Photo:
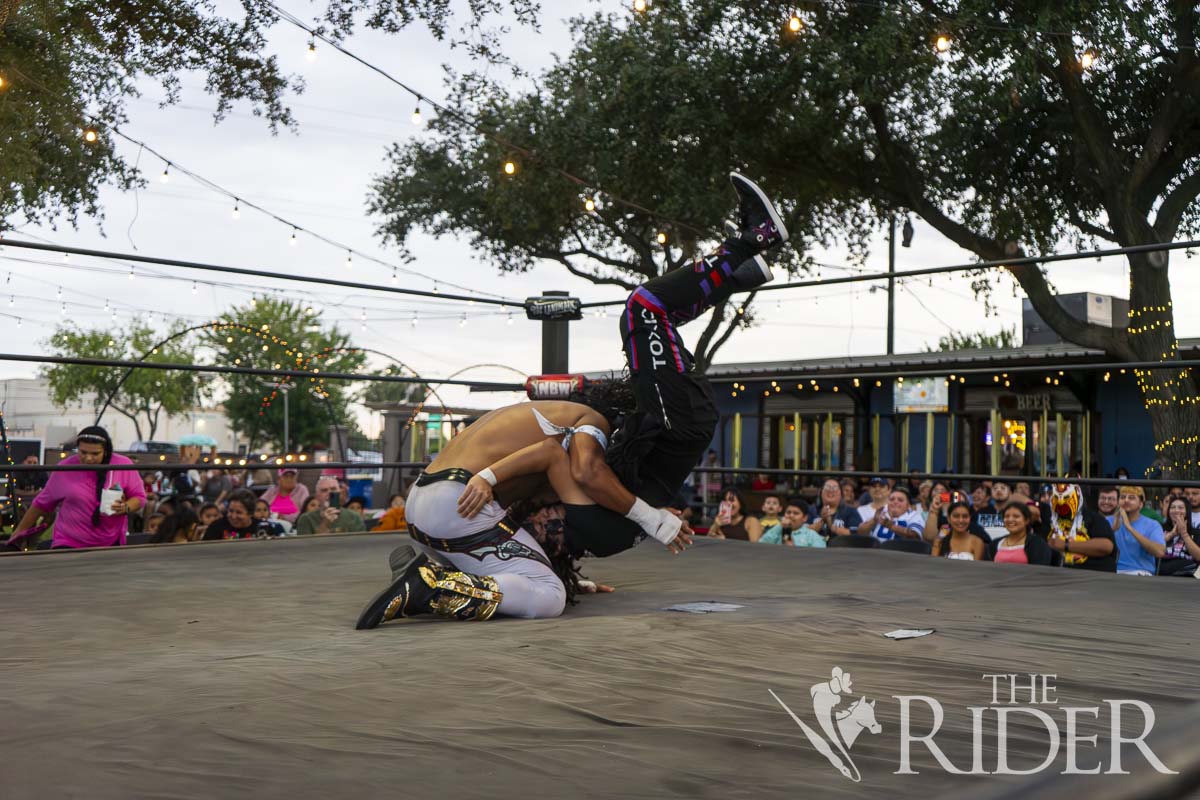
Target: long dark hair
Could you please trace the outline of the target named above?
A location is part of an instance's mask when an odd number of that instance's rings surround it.
[[[625,417],[636,409],[637,402],[632,383],[627,377],[619,380],[586,381],[582,391],[572,392],[568,400],[586,405],[604,416],[613,432],[619,428]]]
[[[949,523],[950,514],[955,510],[959,508],[965,509],[971,515],[971,508],[970,504],[962,500],[956,500],[947,507],[945,512],[948,525]],[[949,540],[955,534],[952,527],[950,532],[942,542],[940,549],[939,555],[943,557],[949,556],[950,548]],[[968,535],[970,532],[969,527],[970,523],[968,523]]]
[[[111,439],[107,431],[99,426],[90,426],[83,428],[76,436],[76,448],[81,441],[101,444],[103,448],[103,454],[102,463],[106,465],[111,463],[113,448]],[[108,470],[98,470],[94,473],[96,481],[95,489],[96,507],[92,515],[92,525],[99,527],[101,520],[101,497],[107,478]]]
[[[160,523],[159,529],[150,540],[152,544],[172,543],[180,531],[190,534],[198,524],[198,517],[194,511],[189,508],[184,508],[171,515],[164,517]]]

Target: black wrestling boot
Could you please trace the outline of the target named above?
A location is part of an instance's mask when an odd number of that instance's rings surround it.
[[[778,211],[765,194],[754,182],[736,172],[730,172],[730,179],[739,200],[738,212],[740,227],[738,233],[738,238],[753,249],[754,253],[761,253],[787,241],[789,234]]]
[[[468,575],[432,562],[410,545],[402,545],[393,551],[389,560],[393,571],[393,582],[369,603],[363,611],[356,626],[358,630],[375,628],[382,623],[398,618],[427,614],[462,620],[473,619],[485,620],[493,616],[503,597],[492,577]]]

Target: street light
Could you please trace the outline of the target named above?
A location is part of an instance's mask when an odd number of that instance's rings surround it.
[[[284,454],[290,451],[289,442],[289,402],[288,398],[290,390],[296,387],[295,383],[267,381],[260,381],[261,385],[283,392],[284,404],[283,450]]]

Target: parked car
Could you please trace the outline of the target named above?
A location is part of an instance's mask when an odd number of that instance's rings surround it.
[[[175,443],[162,441],[134,441],[126,452],[139,453],[178,455],[180,451],[179,445]]]

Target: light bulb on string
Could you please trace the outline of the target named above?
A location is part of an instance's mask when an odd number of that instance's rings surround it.
[[[511,176],[515,174],[517,170],[517,166],[516,162],[511,160],[506,160],[503,166],[503,170],[506,175]]]
[[[507,320],[506,324],[509,326],[512,326],[514,321],[513,318],[512,312],[510,311],[507,316]]]
[[[314,38],[310,36],[307,49],[306,56],[307,61],[311,62],[315,62],[317,56]]]
[[[435,279],[433,287],[433,293],[438,295],[439,291],[438,282]]]
[[[1093,49],[1089,48],[1080,56],[1080,66],[1082,70],[1086,71],[1091,69],[1095,64],[1098,58],[1097,52]]]
[[[461,318],[459,322],[459,327],[465,327],[467,323],[467,321],[465,313],[463,313]]]
[[[130,269],[128,274],[128,278],[130,281],[134,280],[135,275],[134,273],[134,269],[132,265],[130,265]]]
[[[290,246],[296,246],[298,241],[297,236],[297,228],[293,227],[293,230],[290,237],[289,242]]]
[[[589,212],[593,212],[596,208],[596,204],[594,198],[588,196],[584,202],[585,211]]]
[[[160,176],[160,182],[164,184],[169,183],[169,162],[168,165],[164,167],[164,169]]]
[[[803,20],[796,14],[792,14],[788,21],[788,30],[795,34],[803,28]]]
[[[420,109],[419,102],[411,116],[412,125],[420,127],[422,125],[423,121]]]
[[[353,264],[352,263],[352,255],[351,251],[347,251],[347,256],[344,265],[346,269],[352,269]]]
[[[56,295],[56,299],[61,302],[62,300],[63,295],[61,286],[60,285],[57,289]]]
[[[418,312],[414,312],[411,321],[411,325],[414,329],[418,324]]]
[[[63,253],[63,262],[66,263],[70,263],[70,254],[68,253]]]
[[[661,231],[657,233],[656,239],[660,245],[665,245],[668,239],[667,234]]]
[[[939,34],[935,41],[935,49],[940,53],[945,53],[950,50],[952,43],[950,36],[946,34]]]
[[[647,0],[634,0],[633,4],[633,8],[635,12],[641,13],[646,11],[648,6]]]
[[[397,272],[394,267],[392,273],[391,281],[393,285],[398,285],[398,277]]]
[[[65,303],[60,304],[60,314],[63,316],[67,315],[66,314],[66,310]]]
[[[235,199],[235,205],[232,211],[231,217],[235,220],[239,219],[240,215],[240,200]]]
[[[83,129],[82,134],[84,141],[90,144],[95,143],[98,139],[98,132],[93,127],[87,127]]]

